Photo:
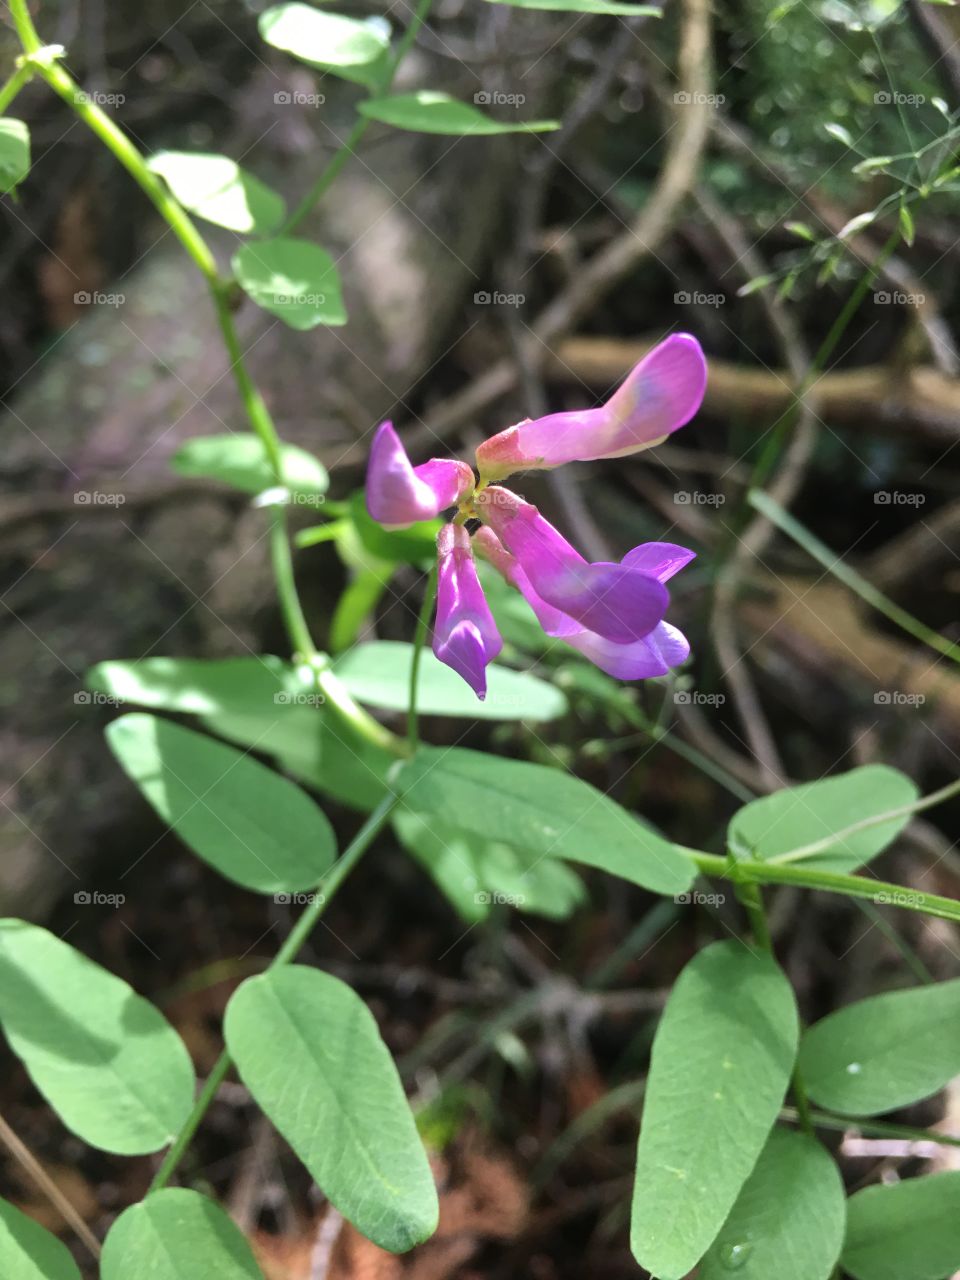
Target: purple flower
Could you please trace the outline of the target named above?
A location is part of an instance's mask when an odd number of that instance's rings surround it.
[[[382,424],[375,435],[368,463],[366,493],[368,510],[372,518],[390,529],[403,529],[416,522],[436,517],[444,510],[458,505],[474,488],[474,474],[469,465],[459,460],[433,459],[417,467],[413,467],[392,424],[388,421]]]
[[[437,458],[414,468],[390,422],[378,428],[371,451],[367,479],[367,506],[372,517],[389,528],[403,528],[456,506],[459,519],[443,526],[438,537],[438,588],[433,650],[438,659],[457,671],[482,699],[486,693],[486,666],[499,654],[503,643],[477,577],[473,544],[528,601],[545,632],[571,646],[608,674],[627,681],[663,675],[689,657],[689,646],[682,633],[663,619],[670,598],[665,583],[695,556],[693,552],[670,543],[648,543],[634,548],[619,562],[589,562],[529,503],[496,482],[518,469],[552,468],[569,461],[619,457],[654,445],[690,420],[700,406],[705,389],[706,363],[697,340],[679,333],[659,344],[635,368],[601,408],[556,414],[511,427],[478,446],[479,486],[466,462]],[[483,522],[472,541],[463,521],[470,517]]]
[[[706,363],[698,341],[689,334],[673,334],[658,345],[638,364],[605,404],[595,409],[558,413],[519,423],[486,440],[475,452],[482,481],[499,481],[517,470],[548,469],[573,461],[585,461],[624,456],[655,445],[689,421],[700,407],[706,387]]]
[[[443,526],[438,536],[438,571],[437,608],[432,650],[439,660],[454,669],[474,690],[482,701],[486,694],[486,666],[500,653],[503,643],[478,579],[469,535],[465,527],[448,523]]]
[[[546,602],[535,590],[519,561],[508,552],[491,527],[483,526],[475,535],[477,551],[494,566],[509,583],[518,589],[528,602],[546,634],[559,639],[575,648],[602,670],[619,679],[634,680],[664,675],[689,657],[689,644],[678,629],[661,620],[645,638],[625,644],[617,643],[584,627],[573,618]],[[693,552],[673,544],[651,543],[640,545],[625,556],[623,562],[642,566],[662,583],[695,557]]]

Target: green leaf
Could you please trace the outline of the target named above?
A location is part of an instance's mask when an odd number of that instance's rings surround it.
[[[492,664],[487,668],[488,690],[485,700],[480,701],[458,674],[438,660],[428,649],[422,653],[418,675],[418,709],[423,714],[502,720],[546,721],[564,714],[567,708],[566,698],[558,689],[535,677]],[[334,671],[354,698],[364,704],[388,710],[405,711],[408,705],[410,677],[414,646],[404,642],[376,641],[354,647],[335,660]]]
[[[836,234],[837,241],[845,241],[872,224],[878,216],[878,210],[874,209],[855,216],[846,222]]]
[[[549,858],[543,858],[501,842],[489,841],[474,833],[463,830],[432,817],[428,823],[416,813],[400,810],[394,815],[394,828],[402,844],[428,872],[465,921],[472,923],[485,919],[493,906],[501,905],[555,919],[566,919],[585,899],[584,886],[579,877],[565,863]]]
[[[431,1235],[437,1226],[438,1202],[432,1174],[395,1066],[367,1006],[347,985],[330,975],[304,966],[286,966],[245,981],[233,996],[225,1013],[225,1038],[241,1078],[261,1108],[293,1148],[327,1198],[365,1237],[392,1253],[404,1252]]]
[[[285,215],[284,202],[279,195],[227,157],[218,154],[163,151],[148,158],[148,167],[165,181],[176,198],[184,207],[208,221],[240,233],[268,234],[279,226]]]
[[[6,1280],[82,1280],[80,1272],[67,1247],[58,1239],[31,1218],[6,1201],[0,1199],[0,1272]]]
[[[358,490],[351,496],[349,512],[351,520],[362,547],[377,559],[389,562],[419,564],[436,559],[436,539],[443,522],[439,519],[415,523],[406,529],[393,531],[385,529],[368,514],[364,490]]]
[[[821,1106],[853,1115],[868,1116],[894,1110],[934,1094],[960,1072],[960,979],[873,996],[831,1013],[811,1027],[802,1039],[799,1061],[808,1093]]]
[[[129,1207],[115,1221],[104,1242],[101,1264],[101,1280],[208,1280],[262,1280],[262,1273],[242,1232],[216,1203],[195,1191],[184,1188],[166,1188]]]
[[[308,330],[322,324],[337,326],[347,323],[347,314],[343,303],[339,273],[327,251],[309,241],[291,238],[279,238],[245,244],[233,256],[232,267],[238,282],[257,305],[277,316],[294,330]]]
[[[913,246],[915,238],[915,225],[911,210],[905,205],[901,205],[899,212],[899,226],[901,234],[905,242],[909,246]]]
[[[464,136],[496,135],[505,133],[550,131],[559,128],[559,121],[548,120],[508,123],[493,119],[473,106],[444,93],[430,90],[421,90],[416,92],[366,100],[359,103],[357,108],[361,114],[375,120],[398,128],[425,133]]]
[[[819,868],[849,873],[872,859],[896,838],[909,820],[909,814],[893,818],[850,834],[818,852],[801,859],[799,854],[806,846],[824,840],[860,822],[867,822],[889,811],[915,803],[919,793],[914,783],[899,771],[883,765],[866,765],[837,776],[782,790],[748,803],[732,817],[728,831],[728,846],[736,857],[766,861],[798,861]]]
[[[126,982],[102,968],[43,928],[15,919],[0,920],[0,1023],[13,1052],[22,1060],[34,1084],[69,1130],[94,1147],[126,1156],[154,1152],[170,1142],[193,1107],[194,1072],[182,1040],[154,1006],[136,994]]]
[[[725,1223],[698,1268],[698,1280],[727,1280],[734,1271],[738,1280],[831,1280],[844,1239],[846,1208],[844,1186],[836,1164],[824,1147],[811,1136],[775,1127]]]
[[[231,881],[258,892],[273,893],[303,890],[315,886],[334,860],[336,849],[334,834],[324,814],[298,786],[237,749],[167,720],[140,712],[122,716],[107,727],[106,735],[113,754],[164,822],[168,823],[195,853]]]
[[[658,893],[679,894],[690,888],[696,869],[676,848],[588,783],[556,769],[468,750],[422,747],[401,775],[405,807],[430,823],[439,821],[468,832],[477,831],[487,840],[498,841],[539,856],[566,859],[605,870]]]
[[[668,1000],[654,1040],[639,1140],[632,1220],[632,1248],[636,1260],[661,1280],[682,1280],[716,1238],[761,1153],[779,1112],[794,1064],[798,1034],[798,1020],[794,996],[786,977],[768,954],[753,952],[739,942],[723,941],[705,948],[683,969]]]
[[[662,10],[656,6],[642,4],[620,3],[615,0],[489,0],[489,2],[503,4],[523,9],[614,15],[628,17],[662,17]]]
[[[388,50],[389,38],[381,27],[321,10],[310,5],[295,2],[272,6],[259,17],[259,29],[262,39],[271,46],[292,54],[311,65],[336,72],[351,69],[362,69],[379,63]]]
[[[217,479],[246,493],[258,494],[276,485],[276,479],[262,441],[253,433],[227,433],[229,434],[196,437],[183,444],[171,458],[171,467],[180,475]],[[293,445],[281,446],[283,482],[292,494],[307,497],[323,495],[328,488],[329,477],[325,467],[310,453]]]
[[[5,194],[15,189],[28,175],[31,163],[29,130],[27,124],[21,120],[10,118],[0,118],[0,194]]]
[[[849,148],[853,149],[854,145],[853,139],[848,129],[838,123],[832,122],[824,125],[825,132]]]
[[[805,223],[798,221],[788,221],[784,223],[784,229],[799,238],[811,243],[815,243],[817,238],[813,230]]]
[[[841,1261],[844,1268],[855,1280],[945,1280],[960,1267],[960,1172],[946,1172],[885,1185],[866,1187],[848,1200],[848,1230]]]
[[[296,704],[299,698],[308,699],[306,688],[293,667],[273,655],[255,657],[218,659],[193,659],[158,657],[136,660],[116,660],[101,662],[88,671],[85,682],[88,689],[118,704],[129,703],[172,712],[205,715],[228,711],[273,713],[275,708]]]

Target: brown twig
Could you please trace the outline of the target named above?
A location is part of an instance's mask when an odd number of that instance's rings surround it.
[[[99,1258],[101,1250],[100,1243],[77,1210],[6,1121],[0,1116],[0,1140],[14,1158],[24,1169],[74,1232],[94,1258]]]

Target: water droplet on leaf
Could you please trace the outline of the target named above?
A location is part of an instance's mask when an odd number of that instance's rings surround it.
[[[846,1070],[847,1074],[856,1075],[860,1074],[862,1068],[861,1064],[857,1062],[854,1062],[847,1065]]]
[[[720,1263],[726,1270],[737,1270],[745,1265],[752,1250],[752,1246],[747,1241],[741,1241],[723,1247],[720,1253]]]

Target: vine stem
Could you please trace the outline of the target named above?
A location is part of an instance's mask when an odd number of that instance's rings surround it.
[[[960,923],[960,901],[910,888],[899,884],[812,868],[757,861],[739,861],[732,872],[729,858],[677,845],[678,849],[692,860],[702,873],[738,883],[769,884],[787,884],[876,902],[880,901],[909,910]]]
[[[97,104],[89,101],[53,53],[45,50],[24,0],[11,0],[11,14],[25,54],[21,70],[41,76],[103,143],[147,195],[207,282],[235,384],[251,427],[261,441],[278,486],[283,487],[282,443],[271,415],[246,366],[231,307],[231,283],[221,277],[214,254],[188,214],[148,166],[136,146]],[[278,504],[271,512],[270,550],[276,587],[284,622],[293,650],[312,666],[318,689],[343,720],[367,740],[399,757],[405,754],[405,744],[360,707],[324,663],[311,636],[295,582],[286,508]]]
[[[398,792],[391,792],[380,803],[363,824],[347,848],[318,886],[313,900],[300,916],[296,924],[268,967],[268,971],[291,963],[324,913],[329,903],[387,822],[400,797]],[[187,1149],[232,1065],[232,1059],[228,1050],[224,1048],[209,1074],[189,1115],[169,1148],[150,1185],[148,1195],[166,1186]]]
[[[360,115],[325,167],[284,224],[279,234],[288,235],[299,226],[325,194],[355,152],[374,119],[370,117]],[[434,0],[420,0],[411,20],[398,43],[397,48],[388,62],[383,76],[373,89],[370,96],[384,95],[389,91],[399,66],[426,20]]]
[[[21,90],[32,77],[32,71],[27,65],[21,65],[16,68],[0,89],[0,116],[4,115],[12,102]]]

